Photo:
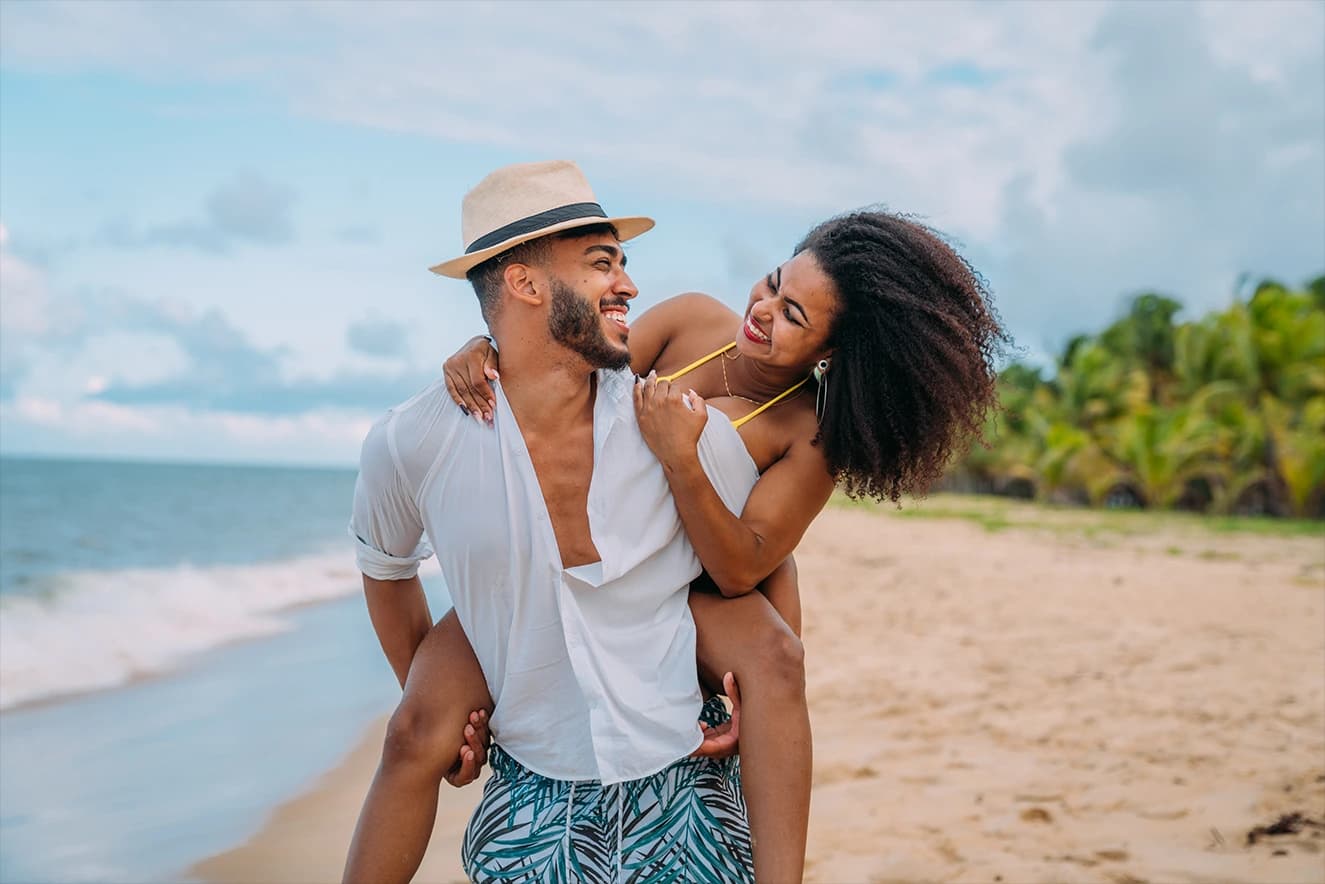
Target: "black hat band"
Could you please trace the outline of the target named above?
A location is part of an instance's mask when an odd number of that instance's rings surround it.
[[[477,239],[467,247],[465,254],[471,254],[512,239],[568,221],[584,218],[607,218],[606,212],[595,202],[583,202],[561,206],[523,218],[505,225]]]

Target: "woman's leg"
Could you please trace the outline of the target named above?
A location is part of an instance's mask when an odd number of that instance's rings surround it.
[[[762,593],[754,592],[732,599],[693,591],[689,601],[698,632],[698,658],[701,677],[707,682],[720,684],[724,672],[734,673],[742,698],[742,726],[740,736],[741,774],[753,843],[755,878],[761,884],[781,884],[802,881],[807,837],[811,781],[812,747],[805,688],[803,650],[799,639]]]
[[[435,625],[421,643],[410,666],[402,699],[388,725],[381,761],[362,808],[350,848],[343,879],[347,884],[409,882],[422,860],[435,820],[440,785],[444,775],[458,762],[465,726],[472,710],[492,710],[492,703],[482,671],[453,610]]]

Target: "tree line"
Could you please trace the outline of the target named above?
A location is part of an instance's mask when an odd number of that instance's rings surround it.
[[[1134,297],[1125,315],[1100,333],[1071,338],[1048,371],[1020,362],[1008,365],[997,378],[1002,409],[990,417],[986,432],[989,447],[977,445],[948,474],[945,487],[1099,506],[1181,509],[1212,512],[1325,518],[1325,279],[1322,275],[1298,289],[1269,279],[1258,284],[1250,298],[1190,322],[1173,322],[1183,305],[1171,298],[1150,292]]]

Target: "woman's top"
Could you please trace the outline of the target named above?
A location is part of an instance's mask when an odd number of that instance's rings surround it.
[[[760,405],[750,413],[730,422],[732,426],[738,429],[774,405],[798,391],[808,381],[807,377],[766,402]],[[733,349],[737,345],[734,341],[721,348],[694,361],[677,372],[659,378],[671,382],[697,368]],[[727,394],[732,395],[729,388]]]

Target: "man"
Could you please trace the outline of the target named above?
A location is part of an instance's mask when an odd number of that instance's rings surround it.
[[[432,268],[441,275],[470,279],[503,360],[492,429],[461,414],[440,381],[379,420],[365,440],[352,524],[372,622],[405,691],[388,740],[347,864],[345,880],[407,880],[416,869],[427,837],[407,803],[431,800],[425,748],[411,746],[410,731],[459,734],[468,710],[491,705],[493,774],[466,833],[464,856],[467,874],[479,881],[751,880],[750,847],[738,777],[729,763],[687,758],[700,741],[694,630],[686,590],[701,568],[684,534],[661,469],[635,423],[625,316],[636,293],[620,243],[653,227],[646,217],[607,218],[577,167],[564,161],[513,166],[495,171],[466,196],[462,211],[465,255]],[[431,552],[423,534],[432,541],[473,656],[447,644],[446,621],[434,632],[415,570]],[[447,691],[446,712],[438,713],[437,691]]]

